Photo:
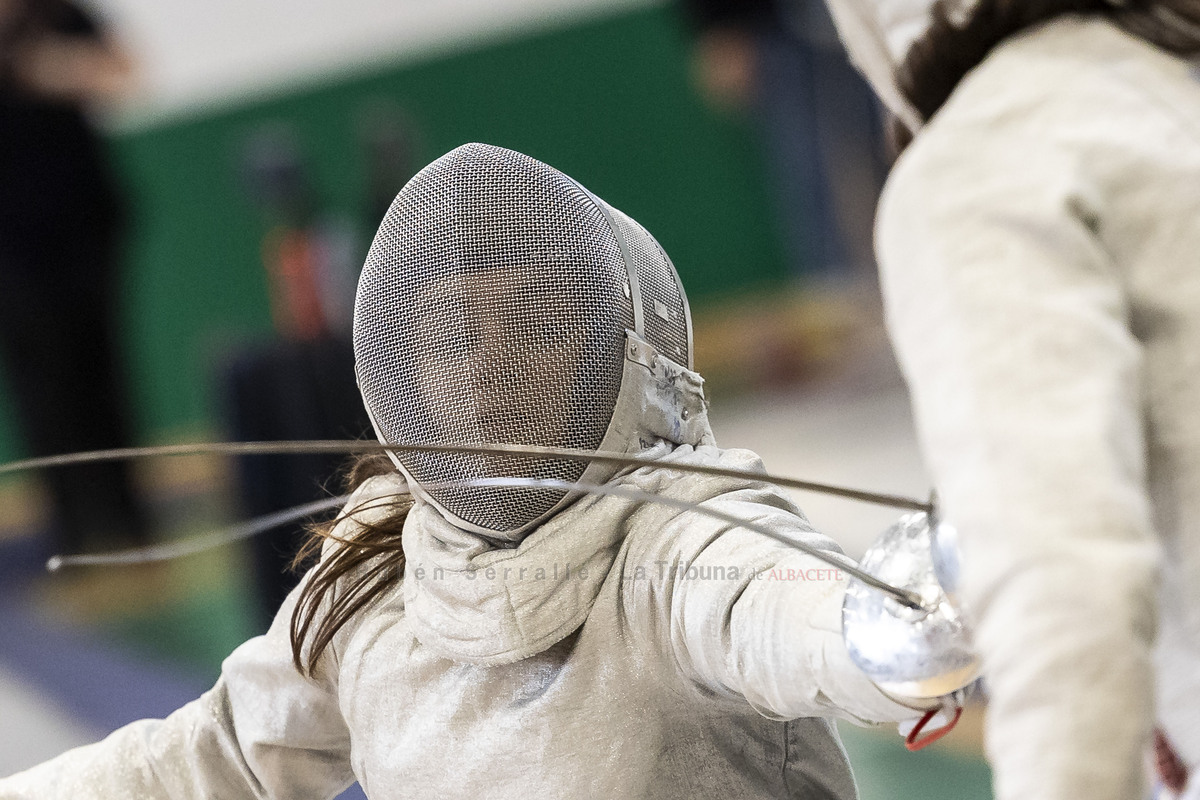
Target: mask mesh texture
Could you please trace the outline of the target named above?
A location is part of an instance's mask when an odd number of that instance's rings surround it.
[[[354,342],[360,388],[384,441],[392,443],[518,444],[597,449],[611,420],[623,373],[625,330],[634,326],[626,269],[617,240],[593,198],[563,174],[527,156],[486,145],[463,145],[416,174],[393,202],[367,256],[356,299]],[[498,535],[518,529],[550,512],[564,497],[560,491],[488,488],[439,488],[428,492],[448,513]],[[584,462],[468,455],[401,453],[396,458],[419,485],[488,477],[531,477],[576,481],[585,468]]]

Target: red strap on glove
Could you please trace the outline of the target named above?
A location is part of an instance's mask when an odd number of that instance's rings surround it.
[[[915,752],[937,741],[946,735],[956,726],[963,712],[963,708],[959,706],[955,708],[953,717],[949,723],[922,736],[922,732],[926,724],[942,709],[937,707],[928,709],[905,738],[905,745],[908,750]]]

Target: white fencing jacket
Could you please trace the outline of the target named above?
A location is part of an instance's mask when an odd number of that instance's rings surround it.
[[[357,779],[372,800],[454,798],[854,798],[852,777],[830,717],[892,722],[916,715],[885,697],[850,662],[839,631],[845,576],[818,560],[759,534],[699,514],[612,496],[586,496],[552,517],[513,548],[500,548],[448,524],[431,505],[417,501],[405,524],[406,574],[338,633],[312,680],[293,668],[287,627],[297,595],[286,601],[269,633],[242,646],[227,659],[216,687],[165,720],[137,722],[96,743],[0,782],[0,800],[167,798],[330,798]],[[612,483],[692,501],[760,524],[834,552],[834,542],[812,531],[797,508],[776,488],[752,480],[707,477],[654,468],[622,473]],[[688,445],[659,440],[644,454],[670,461],[761,470],[761,462],[749,451],[717,449],[703,420]],[[348,508],[406,490],[399,474],[371,479],[351,499]],[[676,373],[659,382],[669,397],[689,391]],[[352,538],[357,522],[347,516],[335,534]]]
[[[1200,75],[1196,68],[1098,19],[1067,17],[1005,41],[965,78],[900,160],[884,190],[877,239],[891,333],[912,391],[921,440],[949,519],[959,527],[964,547],[964,594],[974,616],[991,697],[987,745],[1000,800],[1059,799],[1136,800],[1143,795],[1143,751],[1156,715],[1192,770],[1200,773]]]

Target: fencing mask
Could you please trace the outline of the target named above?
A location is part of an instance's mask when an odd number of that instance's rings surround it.
[[[521,153],[481,144],[465,144],[426,166],[403,188],[388,210],[367,257],[355,299],[354,342],[358,383],[380,440],[385,443],[512,444],[598,450],[612,424],[622,394],[629,342],[640,342],[683,368],[691,368],[691,325],[686,298],[673,265],[656,241],[635,221],[601,201],[568,176]],[[577,481],[592,467],[578,461],[432,453],[402,453],[391,456],[413,489],[458,527],[511,542],[570,501],[565,492],[539,489],[432,487],[422,485],[489,477],[530,477]]]

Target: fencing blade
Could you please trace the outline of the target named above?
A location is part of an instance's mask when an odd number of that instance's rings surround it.
[[[819,482],[785,477],[762,472],[705,465],[669,463],[653,458],[609,452],[510,444],[387,444],[364,440],[306,440],[270,442],[222,442],[108,449],[23,459],[0,465],[0,475],[10,473],[78,464],[157,457],[176,457],[196,455],[360,454],[398,452],[473,454],[515,458],[546,458],[615,464],[620,466],[649,467],[721,477],[739,478],[769,483],[780,487],[825,494],[906,510],[931,513],[935,510],[930,502],[902,496],[866,491]]]
[[[524,488],[564,490],[568,492],[622,497],[641,502],[654,503],[706,516],[753,531],[800,551],[852,576],[866,585],[886,594],[908,609],[923,610],[921,598],[913,592],[893,586],[860,569],[848,556],[819,549],[754,522],[689,501],[674,499],[624,486],[528,478],[481,478],[469,480],[422,484],[424,490],[464,488]],[[240,540],[274,527],[332,508],[346,501],[347,497],[335,497],[307,504],[256,519],[229,529],[173,543],[106,554],[53,557],[46,566],[51,572],[66,566],[87,565],[123,565],[165,560],[191,554]],[[759,473],[746,473],[750,477],[761,479]]]
[[[347,501],[348,495],[319,500],[258,517],[223,530],[162,544],[99,554],[55,555],[47,561],[46,570],[56,572],[66,567],[85,566],[108,566],[131,565],[166,561],[194,554],[249,538],[260,533],[339,507]]]

